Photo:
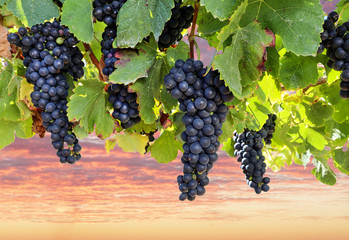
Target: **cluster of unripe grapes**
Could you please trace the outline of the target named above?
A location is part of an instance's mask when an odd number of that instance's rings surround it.
[[[74,79],[81,78],[84,74],[83,68],[84,64],[82,61],[83,55],[76,45],[78,41],[67,27],[61,25],[59,21],[56,20],[52,22],[47,21],[43,24],[33,25],[29,31],[23,27],[19,28],[17,33],[12,33],[8,35],[8,41],[13,44],[22,49],[23,58],[23,63],[27,68],[25,74],[27,81],[34,85],[34,90],[31,94],[32,103],[41,113],[43,124],[46,130],[51,133],[52,145],[57,151],[57,155],[62,163],[66,162],[73,164],[81,158],[80,152],[81,148],[78,140],[72,130],[73,124],[69,122],[67,115],[67,101],[69,85],[64,74],[69,73]],[[69,146],[65,148],[65,143]]]
[[[205,194],[205,188],[209,183],[208,175],[214,164],[218,159],[217,151],[220,145],[218,138],[222,133],[222,124],[226,119],[229,109],[223,102],[233,101],[234,97],[229,88],[225,86],[224,81],[220,80],[220,74],[216,71],[211,71],[205,76],[206,70],[201,61],[194,61],[192,58],[185,61],[181,60],[177,60],[174,67],[170,71],[164,78],[164,85],[173,97],[177,99],[180,103],[179,107],[181,111],[185,112],[182,121],[186,128],[181,137],[184,142],[183,148],[184,152],[181,160],[183,164],[183,175],[178,176],[177,181],[181,192],[179,199],[183,201],[187,199],[193,201],[196,197]]]
[[[342,25],[335,25],[339,18],[338,12],[331,12],[325,19],[323,26],[324,31],[321,33],[321,37],[322,41],[318,50],[318,53],[322,53],[325,49],[327,50],[326,54],[329,58],[329,61],[327,62],[327,66],[337,71],[342,71],[341,75],[340,94],[341,97],[346,99],[349,98],[349,33],[347,33],[349,30],[349,22],[346,22]]]
[[[159,38],[159,42],[158,45],[160,50],[162,50],[169,47],[182,39],[182,31],[190,27],[193,20],[194,7],[190,6],[185,6],[181,7],[182,2],[181,0],[178,2],[175,1],[175,7],[171,10],[172,12],[171,19],[167,22],[166,23],[162,33]]]

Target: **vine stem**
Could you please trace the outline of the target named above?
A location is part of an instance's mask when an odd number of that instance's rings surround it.
[[[103,69],[100,63],[96,57],[94,53],[89,44],[85,43],[83,43],[86,52],[89,52],[89,55],[92,62],[97,68],[99,72],[99,79],[102,81],[107,81],[104,76],[103,73],[102,69]]]
[[[193,21],[190,34],[189,35],[190,53],[190,57],[193,58],[194,58],[195,40],[195,34],[197,18],[200,6],[199,1],[200,3],[200,0],[196,0],[198,1],[195,1],[195,7],[194,12]]]
[[[306,87],[303,89],[303,93],[306,93],[310,88],[314,87],[327,83],[327,77],[322,77],[320,78],[319,78],[317,83],[315,84],[310,84]],[[281,91],[290,91],[288,90],[283,86],[281,86]]]
[[[303,93],[307,93],[305,92],[310,89],[312,87],[313,87],[327,83],[327,79],[326,77],[322,77],[322,79],[321,77],[315,85],[313,85],[311,84],[307,86],[307,87],[303,89]]]

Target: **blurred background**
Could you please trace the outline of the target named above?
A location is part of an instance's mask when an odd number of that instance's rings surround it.
[[[159,164],[148,155],[143,156],[136,154],[123,153],[117,146],[110,154],[105,153],[104,142],[93,136],[81,141],[83,159],[73,166],[60,164],[50,143],[50,136],[40,139],[36,137],[29,140],[16,139],[15,143],[0,151],[0,240],[56,240],[75,239],[82,240],[105,239],[186,239],[193,238],[203,240],[210,239],[312,239],[317,240],[328,239],[341,240],[349,239],[349,177],[336,171],[338,177],[336,185],[332,187],[320,184],[310,172],[313,167],[311,163],[306,167],[293,165],[275,173],[269,170],[266,174],[271,180],[269,192],[257,195],[246,184],[238,162],[220,151],[220,157],[210,174],[211,181],[204,196],[198,198],[193,202],[179,202],[178,197],[179,193],[176,181],[177,175],[181,173],[182,165],[179,158],[169,164]],[[206,43],[199,39],[199,45],[204,62],[208,64],[213,53]],[[326,12],[333,10],[337,1],[321,1]]]

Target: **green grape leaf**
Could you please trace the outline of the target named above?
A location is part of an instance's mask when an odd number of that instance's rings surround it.
[[[311,171],[314,176],[320,181],[325,184],[330,185],[334,185],[336,182],[336,175],[330,167],[328,163],[326,158],[320,157],[315,157],[315,155],[312,161],[315,167]]]
[[[222,29],[222,31],[218,34],[217,38],[219,41],[219,50],[223,50],[222,47],[228,38],[230,38],[232,34],[233,34],[240,28],[239,23],[243,14],[244,14],[248,5],[248,1],[244,1],[237,9],[231,17],[230,19],[230,23]]]
[[[122,83],[126,85],[133,83],[138,79],[143,77],[147,77],[149,69],[153,66],[157,56],[156,46],[154,47],[152,43],[148,44],[142,43],[137,46],[138,50],[138,54],[135,50],[121,50],[117,52],[117,56],[115,56],[121,60],[116,61],[117,68],[115,70],[110,76],[110,81],[114,83]]]
[[[138,93],[139,99],[139,105],[140,115],[142,119],[146,124],[150,124],[154,122],[158,117],[158,113],[155,112],[155,102],[154,98],[160,98],[160,89],[165,73],[166,75],[166,70],[165,63],[163,58],[158,58],[155,63],[153,67],[149,70],[149,74],[148,78],[143,78],[138,80],[131,88]]]
[[[322,6],[318,0],[295,0],[291,1],[269,0],[257,0],[253,1],[249,0],[246,11],[241,20],[241,27],[246,26],[253,21],[257,21],[261,23],[263,28],[269,28],[271,31],[280,36],[286,49],[293,52],[298,55],[315,55],[317,51],[320,40],[320,32],[322,32],[323,16]],[[246,1],[248,0],[239,0],[239,2]]]
[[[299,126],[300,128],[299,132],[302,137],[311,145],[315,148],[319,150],[323,150],[327,143],[328,143],[325,137],[317,131],[314,129],[309,127],[304,124],[300,124]]]
[[[258,90],[262,92],[264,98],[265,96],[265,98],[269,97],[270,101],[274,103],[275,102],[279,101],[279,100],[281,97],[281,91],[279,82],[270,75],[265,75],[263,79],[259,82],[259,86]]]
[[[0,120],[0,125],[2,126],[0,129],[0,136],[1,134],[0,143],[0,149],[1,149],[9,145],[14,142],[15,138],[15,135],[20,138],[30,138],[34,136],[34,134],[32,131],[32,126],[33,122],[32,118],[27,118],[27,119],[23,121],[19,121],[15,122],[11,121]]]
[[[109,152],[114,149],[117,144],[116,137],[115,135],[114,137],[109,139],[105,141],[105,148],[107,152],[107,153],[111,153]]]
[[[101,46],[102,36],[102,35],[104,31],[105,25],[103,22],[98,22],[97,20],[97,22],[93,24],[94,36],[92,41],[90,45],[93,52],[97,59],[100,61],[102,56]]]
[[[236,5],[236,0],[226,0],[222,1],[212,0],[202,0],[201,3],[207,10],[208,11],[212,13],[212,14],[215,18],[219,18],[222,21],[227,19],[232,15],[234,8],[235,3]]]
[[[294,89],[303,88],[311,84],[315,84],[318,79],[318,72],[317,67],[318,59],[310,56],[306,57],[302,56],[297,56],[291,52],[287,52],[281,59],[280,78],[281,83],[285,86],[286,89]]]
[[[224,142],[229,138],[233,136],[234,128],[233,129],[234,121],[234,120],[230,112],[230,110],[227,115],[226,121],[223,124],[222,128],[223,134],[219,137],[219,141],[222,142]]]
[[[349,132],[349,123],[345,122],[341,123],[338,123],[332,119],[329,119],[325,124],[326,128],[325,131],[328,137],[331,138],[332,142],[331,143],[332,146],[343,146],[346,142],[348,140]]]
[[[165,110],[168,112],[169,112],[178,105],[178,103],[177,99],[174,98],[167,92],[166,88],[163,88],[161,91],[161,101],[164,106]]]
[[[177,60],[181,59],[185,61],[188,58],[190,49],[189,50],[189,45],[183,41],[180,41],[178,45],[175,48],[171,47],[167,50],[167,60],[170,66],[170,67],[174,67]]]
[[[116,141],[118,146],[125,152],[137,153],[137,152],[143,155],[146,151],[145,152],[145,148],[149,141],[148,136],[139,134],[134,134],[126,132],[124,133],[126,134],[120,134],[116,135]]]
[[[319,127],[323,126],[326,120],[331,117],[334,112],[334,110],[333,106],[326,104],[321,101],[316,102],[316,103],[309,105],[303,102],[303,103],[299,105],[299,113],[303,115],[303,113],[306,117],[304,122],[309,125],[315,127]]]
[[[232,44],[224,50],[224,53],[216,56],[215,67],[219,69],[222,79],[225,79],[226,84],[235,95],[241,98],[243,94],[242,90],[242,86],[247,86],[260,78],[262,70],[263,58],[266,51],[265,48],[271,44],[272,44],[274,38],[262,29],[258,22],[254,22],[243,28],[237,28],[232,39]]]
[[[349,175],[349,151],[344,152],[342,149],[338,149],[333,151],[333,160],[335,167],[345,174]]]
[[[154,34],[156,41],[158,41],[159,37],[161,34],[163,30],[165,23],[170,19],[172,14],[171,10],[174,6],[174,1],[170,0],[146,0],[148,1],[152,19],[152,31]]]
[[[14,71],[13,64],[8,61],[6,67],[0,74],[0,118],[1,119],[15,122],[20,120],[23,118],[21,110],[19,104],[19,97],[20,93],[19,91],[22,78],[18,77],[14,75]]]
[[[221,30],[224,26],[228,24],[229,22],[228,20],[224,21],[221,21],[213,16],[210,12],[209,14],[204,7],[201,7],[199,10],[198,19],[197,17],[198,32],[200,32],[202,34],[212,34]]]
[[[8,0],[0,0],[0,5],[1,5],[5,4]]]
[[[265,123],[268,118],[268,114],[271,113],[271,107],[268,103],[268,102],[261,103],[256,97],[249,98],[246,104],[245,110],[253,116],[251,120],[253,121],[251,123],[253,126],[252,130],[259,130]]]
[[[269,74],[275,78],[278,78],[279,74],[280,64],[280,56],[278,52],[275,47],[267,47],[267,60],[265,64],[266,70],[268,73]]]
[[[84,42],[89,43],[92,41],[94,32],[93,30],[92,7],[91,0],[78,0],[80,1],[72,0],[66,0],[62,8],[62,16],[61,23],[69,27],[70,31],[80,40]]]
[[[76,125],[73,129],[73,131],[79,140],[81,140],[87,138],[89,134],[86,130],[86,129],[80,126],[81,125]]]
[[[76,121],[80,120],[80,126],[90,133],[95,129],[95,133],[101,138],[105,138],[110,136],[113,132],[114,128],[114,121],[111,117],[107,110],[107,94],[104,90],[106,83],[101,82],[97,79],[93,78],[91,79],[81,80],[78,86],[74,89],[74,93],[70,99],[70,101],[68,104],[68,118],[72,121]]]
[[[235,143],[234,142],[232,139],[233,138],[229,138],[228,140],[227,138],[227,141],[223,143],[223,145],[222,150],[226,152],[229,155],[227,156],[234,157],[235,157],[234,152],[235,151],[234,146]]]
[[[155,142],[150,146],[151,152],[151,156],[155,158],[159,163],[168,163],[172,161],[177,157],[178,151],[182,149],[181,143],[175,140],[175,136],[173,132],[166,130],[165,130]]]
[[[173,0],[128,0],[123,6],[120,11],[118,15],[117,21],[118,29],[117,42],[117,46],[121,48],[126,48],[128,47],[133,48],[153,31],[157,41],[167,20],[169,20],[171,16],[171,9],[174,5]]]
[[[8,9],[13,12],[15,16],[16,16],[22,21],[24,25],[29,26],[35,25],[59,16],[59,10],[58,6],[54,4],[52,0],[39,0],[41,1],[33,0],[8,0],[7,5]],[[75,13],[76,15],[76,10]]]
[[[157,130],[157,123],[155,122],[151,124],[145,124],[143,120],[142,120],[137,124],[126,130],[132,133],[133,132],[142,133],[140,132],[148,133],[153,132]]]
[[[152,21],[149,7],[146,0],[128,0],[123,6],[119,12],[117,19],[118,31],[117,37],[116,41],[119,48],[126,48],[128,47],[133,48],[147,36],[150,34],[152,27]]]

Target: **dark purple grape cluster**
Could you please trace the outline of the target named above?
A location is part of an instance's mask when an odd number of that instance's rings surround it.
[[[178,2],[175,1],[175,7],[171,10],[172,12],[171,19],[167,22],[166,23],[163,31],[159,38],[159,41],[158,45],[160,50],[162,50],[169,47],[179,41],[183,38],[182,33],[183,30],[188,28],[190,27],[193,20],[194,7],[190,6],[185,6],[181,7],[182,2],[181,0]]]
[[[98,20],[96,21],[104,22],[107,26],[104,31],[102,35],[103,40],[101,42],[102,52],[104,57],[105,65],[103,72],[104,75],[108,76],[114,72],[115,68],[115,62],[119,59],[114,56],[118,49],[113,48],[113,43],[117,35],[117,29],[116,22],[117,16],[120,10],[123,5],[127,0],[93,0],[93,16]]]
[[[93,0],[93,8],[94,6],[93,15],[99,21],[104,22],[107,26],[103,31],[101,44],[102,52],[104,57],[105,65],[103,69],[103,74],[107,76],[111,75],[115,70],[115,62],[119,59],[115,56],[119,49],[113,47],[113,43],[117,35],[117,29],[116,22],[117,16],[121,8],[127,0]],[[140,122],[139,111],[138,112],[137,94],[128,91],[128,86],[121,84],[113,84],[108,87],[109,101],[113,106],[114,110],[112,114],[113,118],[119,120],[123,128],[127,129]]]
[[[234,154],[237,158],[237,161],[241,163],[240,167],[245,175],[247,183],[250,187],[254,189],[257,194],[260,194],[262,191],[267,192],[269,189],[268,183],[270,182],[270,178],[262,176],[266,173],[266,167],[265,158],[263,155],[262,150],[264,146],[261,131],[267,131],[263,130],[257,132],[251,130],[245,129],[245,131],[240,134],[235,131],[233,139],[235,143],[234,147],[235,151]]]
[[[129,92],[127,86],[122,84],[113,84],[108,87],[109,99],[108,97],[109,102],[113,105],[114,110],[112,114],[114,119],[118,119],[121,123],[121,127],[125,129],[130,128],[141,121],[141,118],[139,117],[139,113],[138,109],[139,105],[137,102],[137,94],[134,92]]]
[[[318,50],[318,53],[322,53],[325,49],[327,50],[326,54],[329,58],[329,61],[327,62],[327,66],[337,71],[343,71],[341,74],[340,95],[342,98],[347,99],[349,98],[349,33],[347,33],[349,30],[349,22],[346,22],[342,25],[335,25],[339,18],[338,12],[331,12],[325,19],[323,26],[324,31],[321,33],[321,37],[322,41]]]
[[[66,162],[73,164],[81,158],[80,152],[81,148],[76,137],[72,131],[73,124],[69,122],[67,115],[67,101],[69,85],[64,74],[69,73],[74,79],[81,78],[84,74],[83,68],[84,64],[82,61],[83,55],[75,45],[79,42],[67,27],[61,25],[60,21],[55,21],[42,24],[38,24],[31,27],[30,31],[23,27],[19,28],[17,33],[12,33],[8,35],[8,42],[22,48],[24,58],[23,63],[27,68],[25,74],[27,81],[34,85],[34,90],[31,94],[32,102],[34,106],[42,111],[41,114],[43,121],[43,125],[47,131],[51,133],[52,145],[58,151],[57,154],[63,164]],[[69,147],[64,148],[65,142]]]
[[[270,145],[273,137],[273,133],[275,132],[275,128],[276,124],[275,122],[277,118],[278,117],[274,114],[268,114],[268,118],[266,122],[263,126],[261,130],[259,132],[264,140],[266,145]]]
[[[178,176],[177,181],[181,192],[179,199],[183,201],[187,199],[193,201],[196,197],[205,194],[205,188],[209,183],[208,173],[212,169],[213,165],[218,159],[217,151],[220,145],[218,138],[222,133],[222,124],[226,119],[229,108],[223,103],[231,101],[235,98],[230,90],[220,78],[218,71],[211,71],[205,76],[206,70],[201,61],[194,61],[193,59],[181,60],[177,60],[174,67],[170,71],[164,78],[164,85],[171,95],[179,101],[179,109],[186,113],[181,120],[186,127],[186,131],[182,132],[181,137],[184,142],[183,148],[184,152],[181,160],[184,165],[183,170],[184,175]]]

